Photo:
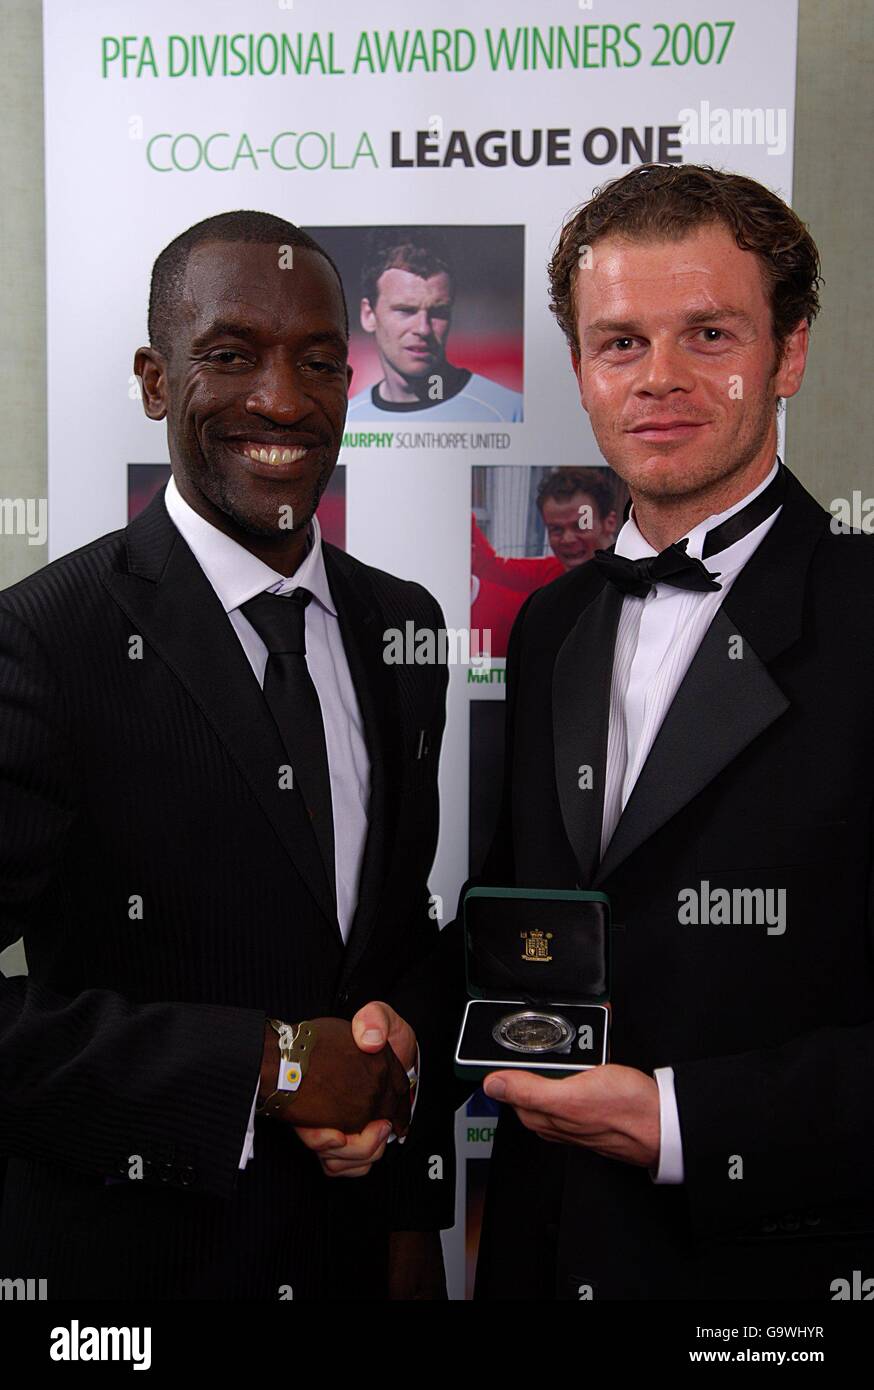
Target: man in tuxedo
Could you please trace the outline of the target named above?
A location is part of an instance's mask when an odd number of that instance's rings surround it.
[[[858,1272],[874,1276],[874,975],[871,892],[874,557],[868,536],[834,533],[828,515],[777,458],[777,410],[801,385],[817,298],[818,252],[802,223],[776,195],[750,179],[693,166],[643,166],[608,185],[565,224],[551,266],[552,307],[567,338],[581,400],[605,459],[629,486],[632,508],[612,550],[531,595],[515,622],[508,655],[505,782],[498,829],[481,880],[484,884],[602,890],[613,903],[610,1063],[559,1081],[524,1071],[494,1071],[484,1089],[503,1103],[491,1164],[478,1271],[477,1296],[490,1299],[834,1298]],[[461,975],[458,927],[440,946],[446,981]]]
[[[29,975],[0,981],[0,1151],[9,1158],[0,1229],[2,1274],[46,1278],[49,1298],[366,1299],[445,1296],[438,1229],[453,1222],[451,1120],[427,1086],[409,1127],[418,1045],[411,1029],[390,1005],[393,990],[437,939],[427,884],[437,836],[437,765],[444,721],[446,666],[389,666],[383,659],[384,632],[397,626],[442,627],[439,605],[424,589],[363,564],[322,541],[315,509],[338,458],[349,386],[347,310],[337,270],[317,244],[291,224],[263,213],[235,212],[207,219],[172,241],[154,264],[149,311],[150,342],[134,358],[147,417],[166,421],[173,478],[132,524],[61,559],[0,595],[0,857],[0,948],[23,936]],[[429,1181],[429,1157],[444,1156],[443,1182]]]

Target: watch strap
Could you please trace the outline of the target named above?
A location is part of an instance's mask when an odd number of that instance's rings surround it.
[[[261,1105],[256,1106],[256,1115],[281,1115],[288,1109],[307,1072],[311,1055],[316,1041],[316,1030],[308,1020],[296,1025],[269,1017],[268,1023],[278,1035],[280,1062],[276,1088]]]

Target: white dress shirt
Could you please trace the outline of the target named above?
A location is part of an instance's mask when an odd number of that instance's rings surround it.
[[[617,631],[610,698],[605,793],[601,840],[602,858],[666,715],[711,622],[731,586],[776,519],[779,509],[745,536],[703,562],[723,587],[717,591],[686,591],[664,584],[656,585],[644,599],[630,594],[624,597]],[[655,1069],[660,1101],[660,1155],[655,1183],[681,1183],[684,1179],[682,1144],[672,1067]],[[743,508],[770,484],[778,471],[778,458],[766,478],[739,502],[724,511],[706,518],[688,532],[687,555],[701,560],[706,533]],[[657,555],[636,526],[633,510],[616,539],[615,554],[634,560]]]
[[[263,591],[284,595],[303,585],[314,595],[305,610],[306,662],[321,705],[330,777],[334,831],[337,916],[343,940],[347,941],[356,906],[367,830],[370,787],[370,765],[364,737],[363,723],[342,640],[337,612],[327,581],[318,519],[314,516],[310,526],[308,554],[293,575],[284,577],[198,514],[181,496],[171,475],[164,495],[169,515],[199,563],[223,607],[262,688],[268,653],[264,642],[239,609],[242,604]],[[239,1167],[245,1167],[254,1149],[254,1100]]]

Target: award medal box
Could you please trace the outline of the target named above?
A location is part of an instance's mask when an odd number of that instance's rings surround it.
[[[473,887],[464,895],[463,910],[468,1000],[454,1060],[457,1075],[478,1081],[496,1069],[520,1068],[555,1077],[584,1071],[607,1061],[610,921],[609,898],[594,891]]]

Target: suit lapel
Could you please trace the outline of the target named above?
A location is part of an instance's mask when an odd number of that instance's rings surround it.
[[[105,580],[111,594],[131,620],[133,632],[138,632],[176,674],[226,747],[272,825],[280,841],[321,909],[326,929],[340,941],[336,914],[318,847],[301,800],[279,787],[278,769],[286,760],[286,752],[256,679],[230,621],[196,559],[168,516],[161,492],[127,528],[128,570],[115,572]]]
[[[326,572],[337,609],[346,656],[362,716],[371,777],[367,833],[356,908],[348,937],[344,961],[344,975],[348,975],[360,958],[371,935],[396,828],[401,767],[400,714],[395,683],[384,657],[384,623],[365,570],[336,547],[324,544]]]
[[[594,880],[599,885],[619,864],[681,809],[787,708],[789,703],[751,647],[744,643],[742,659],[729,658],[731,638],[739,636],[737,624],[719,607],[664,720],[614,832]]]
[[[801,636],[806,575],[813,550],[828,521],[828,516],[789,473],[783,511],[742,571],[715,616],[666,715],[595,876],[595,887],[603,883],[636,849],[688,803],[789,707],[788,700],[766,666]],[[740,637],[742,655],[731,658]]]
[[[579,868],[581,886],[589,887],[598,864],[604,799],[610,690],[616,634],[623,598],[613,584],[605,583],[583,610],[560,649],[553,670],[552,696],[555,779],[563,822]],[[579,785],[591,768],[591,786]]]

